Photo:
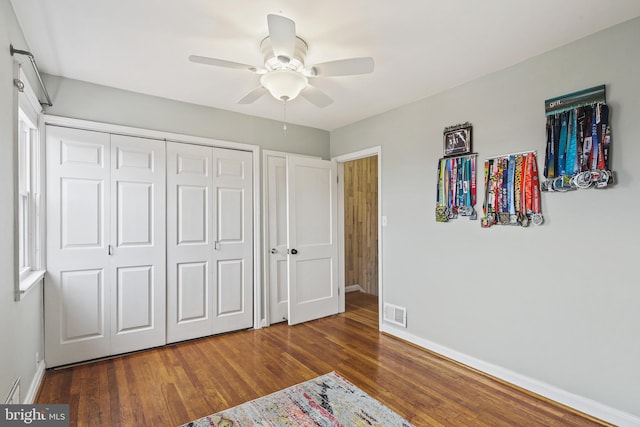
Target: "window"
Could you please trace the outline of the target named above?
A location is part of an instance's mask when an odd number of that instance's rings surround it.
[[[44,276],[41,248],[43,244],[40,209],[40,202],[42,181],[41,148],[40,134],[38,126],[41,120],[41,106],[20,67],[19,78],[25,86],[18,96],[17,151],[17,167],[18,171],[17,194],[17,243],[18,251],[16,258],[19,280],[19,291],[16,298],[25,293]]]

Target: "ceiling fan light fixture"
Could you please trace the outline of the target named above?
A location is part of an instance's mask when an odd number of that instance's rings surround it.
[[[302,74],[296,71],[284,69],[282,70],[275,70],[261,76],[260,82],[270,93],[275,99],[290,101],[297,97],[300,93],[308,84],[308,79]]]

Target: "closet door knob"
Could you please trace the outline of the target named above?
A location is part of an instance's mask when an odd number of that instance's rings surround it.
[[[272,248],[270,252],[272,253],[270,254],[276,254],[277,252],[278,251],[274,248]]]

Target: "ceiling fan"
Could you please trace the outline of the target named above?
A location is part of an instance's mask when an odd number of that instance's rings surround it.
[[[253,103],[268,92],[275,98],[285,102],[290,101],[300,95],[318,107],[322,108],[330,105],[333,101],[327,94],[309,83],[309,78],[331,76],[346,76],[371,73],[374,69],[374,60],[370,57],[351,58],[326,62],[309,66],[305,64],[305,58],[308,48],[307,43],[301,38],[296,35],[295,22],[288,18],[279,15],[269,14],[267,18],[269,35],[263,39],[260,45],[264,60],[264,65],[260,67],[209,57],[194,55],[188,56],[191,62],[226,68],[245,70],[261,75],[260,80],[261,85],[239,100],[238,104],[248,104]]]

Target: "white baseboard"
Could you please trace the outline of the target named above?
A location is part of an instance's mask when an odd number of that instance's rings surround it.
[[[397,337],[439,354],[492,376],[579,411],[621,427],[640,427],[640,418],[632,414],[613,408],[590,399],[566,391],[554,386],[478,359],[428,340],[416,336],[402,329],[400,329],[383,323],[381,331]]]
[[[358,291],[361,292],[365,292],[363,288],[358,284],[356,284],[354,285],[346,286],[345,289],[345,293]]]
[[[34,402],[43,380],[46,367],[45,361],[41,360],[38,364],[36,372],[25,397],[23,404],[33,404]]]

